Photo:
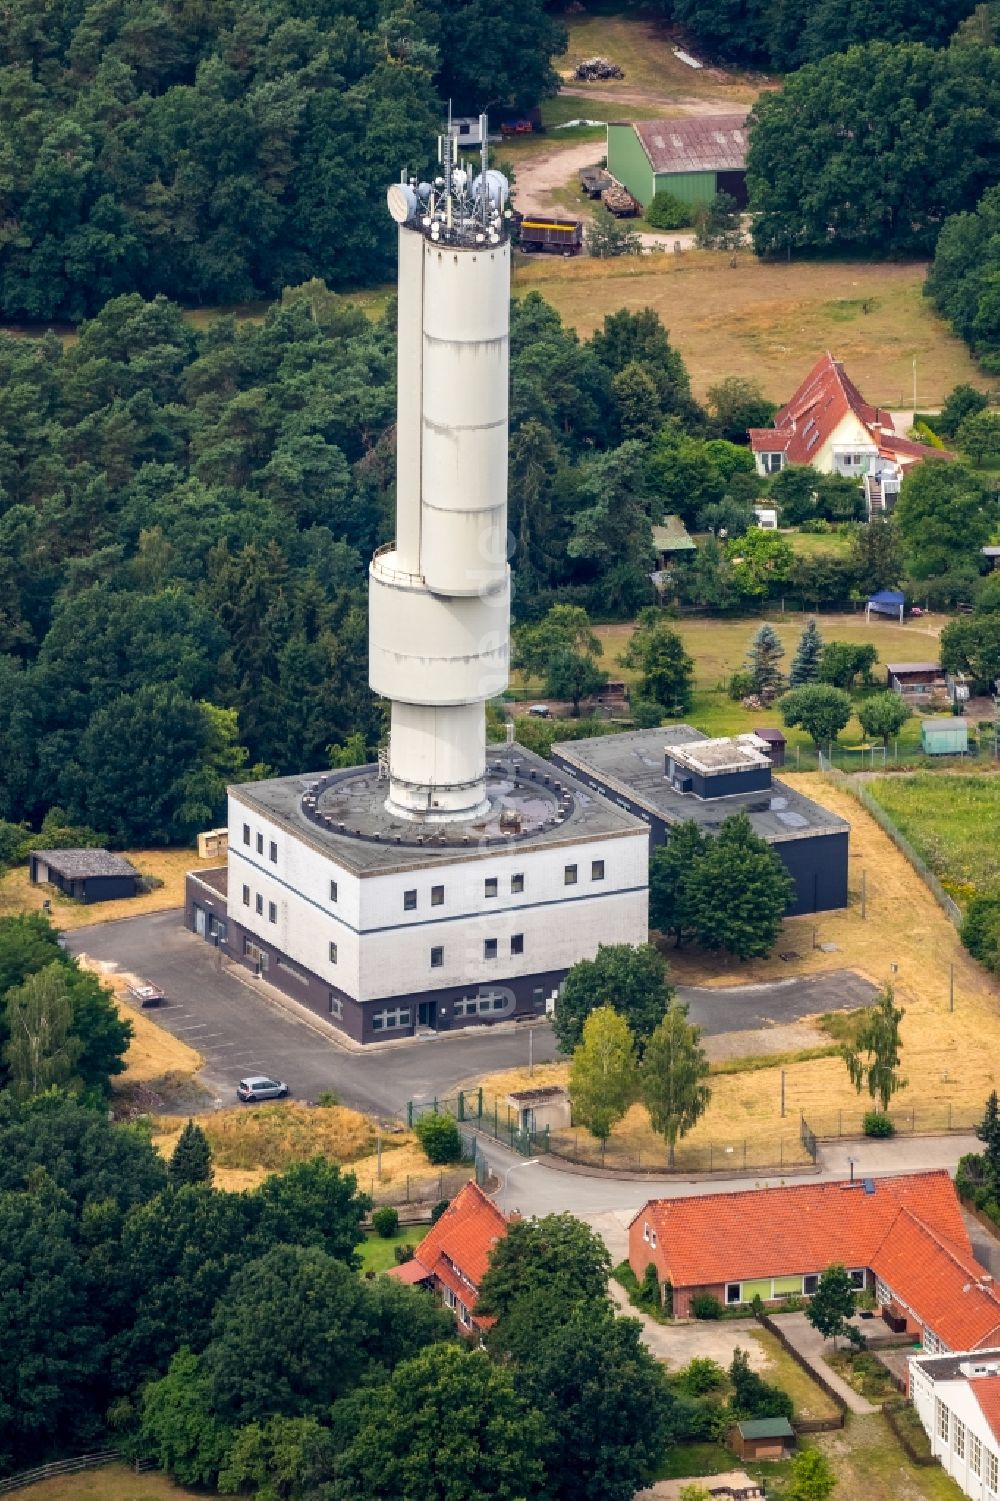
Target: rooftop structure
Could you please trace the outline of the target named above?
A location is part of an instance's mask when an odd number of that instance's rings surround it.
[[[731,114],[637,121],[633,127],[654,173],[692,173],[738,171],[745,168],[749,137],[746,114]]]

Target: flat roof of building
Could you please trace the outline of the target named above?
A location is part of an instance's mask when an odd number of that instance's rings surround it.
[[[32,856],[42,860],[48,868],[68,879],[86,879],[92,877],[125,876],[137,876],[139,871],[124,857],[99,848],[81,848],[52,850],[36,849],[31,851]]]
[[[770,788],[707,799],[676,791],[665,779],[664,752],[670,748],[686,747],[709,738],[690,726],[677,725],[557,744],[553,748],[583,776],[594,775],[604,785],[673,825],[691,819],[707,830],[715,830],[731,813],[746,812],[756,833],[772,842],[845,831],[850,827],[846,821],[775,777]]]
[[[229,795],[238,803],[267,817],[344,867],[362,876],[495,856],[499,852],[575,845],[584,841],[646,832],[645,822],[517,743],[487,748],[487,788],[491,809],[483,817],[454,823],[421,825],[391,814],[384,808],[389,786],[376,765],[292,776],[230,786]]]
[[[666,747],[677,764],[691,768],[707,776],[770,767],[770,758],[754,733],[734,737],[721,737],[670,745]]]

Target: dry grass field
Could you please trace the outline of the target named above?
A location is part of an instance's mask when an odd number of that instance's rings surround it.
[[[918,401],[922,407],[938,405],[958,381],[982,386],[983,378],[965,346],[935,314],[922,294],[925,263],[759,262],[747,250],[733,269],[726,254],[692,251],[680,256],[669,254],[603,261],[540,257],[516,267],[513,280],[515,296],[537,289],[583,337],[590,334],[610,311],[655,308],[688,366],[695,394],[702,399],[710,385],[731,374],[753,376],[776,403],[786,400],[824,350],[830,349],[843,361],[868,400],[894,408],[912,405],[912,359],[917,357]]]
[[[710,986],[760,982],[837,969],[855,969],[880,986],[891,977],[904,1008],[902,1066],[909,1083],[893,1101],[893,1109],[920,1111],[943,1124],[950,1106],[957,1118],[978,1112],[1000,1073],[1000,986],[961,947],[957,933],[922,882],[873,819],[848,795],[819,774],[800,774],[793,784],[851,822],[850,904],[846,909],[787,920],[771,957],[743,963],[693,950],[664,949],[675,983]],[[855,1117],[862,1107],[839,1056],[785,1063],[786,1117],[780,1116],[780,1069],[774,1061],[749,1071],[714,1075],[710,1108],[685,1142],[692,1147],[734,1148],[735,1161],[745,1140],[751,1153],[782,1137],[787,1142],[786,1162],[792,1161],[798,1115],[827,1120],[838,1110]],[[644,1108],[635,1106],[613,1136],[619,1150],[661,1159],[663,1146],[651,1132]],[[524,1070],[484,1079],[485,1088],[499,1092],[524,1083]],[[538,1084],[566,1079],[565,1064],[534,1070]],[[955,974],[955,1011],[949,1012],[950,965]],[[862,919],[860,899],[862,872],[866,879],[866,916]],[[828,953],[818,945],[835,945]]]
[[[132,1023],[133,1036],[126,1058],[126,1073],[119,1078],[122,1085],[153,1085],[167,1083],[176,1086],[190,1083],[204,1062],[200,1053],[156,1023],[150,1013],[131,1004],[126,995],[128,987],[140,978],[131,974],[114,972],[104,963],[90,960],[85,953],[78,958],[81,966],[94,971],[114,994],[119,1009]]]
[[[29,881],[28,866],[13,868],[0,882],[0,917],[41,909],[44,900],[50,900],[52,920],[59,929],[67,930],[184,906],[184,877],[188,870],[212,868],[220,863],[218,857],[201,862],[194,848],[127,851],[123,852],[142,875],[155,878],[163,883],[149,892],[127,899],[87,904],[67,898],[50,886],[34,885]]]
[[[569,37],[567,51],[552,63],[564,80],[563,99],[567,91],[584,101],[608,100],[621,102],[620,118],[630,118],[634,104],[712,99],[717,112],[750,106],[765,81],[761,76],[710,68],[694,70],[677,59],[673,54],[674,39],[662,19],[653,16],[606,14],[600,5],[564,17]],[[624,69],[625,78],[586,85],[572,79],[576,64],[594,54],[604,55]]]
[[[90,1471],[40,1482],[18,1493],[30,1501],[199,1501],[195,1493],[176,1486],[164,1475],[154,1471],[137,1475],[124,1465],[109,1465]]]

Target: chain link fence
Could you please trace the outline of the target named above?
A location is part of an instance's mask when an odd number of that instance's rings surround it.
[[[889,1110],[888,1114],[896,1135],[938,1135],[950,1133],[972,1133],[982,1116],[982,1109],[965,1108],[948,1104],[921,1108]],[[804,1142],[811,1140],[814,1153],[818,1142],[847,1138],[860,1138],[864,1136],[864,1118],[870,1111],[860,1109],[838,1111],[801,1120],[800,1133]]]
[[[410,1101],[407,1105],[406,1118],[407,1126],[412,1128],[420,1116],[429,1113],[450,1114],[460,1123],[465,1123],[473,1131],[484,1134],[524,1157],[546,1153],[550,1150],[550,1135],[548,1127],[538,1133],[524,1124],[524,1113],[503,1100],[478,1087],[459,1091],[454,1095],[423,1102]]]
[[[551,1155],[572,1163],[622,1172],[655,1173],[703,1173],[740,1174],[745,1172],[778,1173],[811,1165],[812,1159],[799,1134],[791,1126],[787,1132],[762,1139],[735,1138],[730,1140],[695,1144],[679,1141],[676,1146],[674,1165],[670,1165],[668,1148],[665,1142],[635,1147],[613,1138],[604,1146],[584,1130],[572,1129],[552,1132],[550,1145]]]

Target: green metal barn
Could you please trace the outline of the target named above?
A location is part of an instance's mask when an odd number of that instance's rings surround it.
[[[745,162],[748,136],[745,114],[739,114],[608,124],[608,170],[645,207],[657,191],[667,190],[682,202],[695,207],[707,203],[721,190],[731,195],[742,209],[746,204]]]

